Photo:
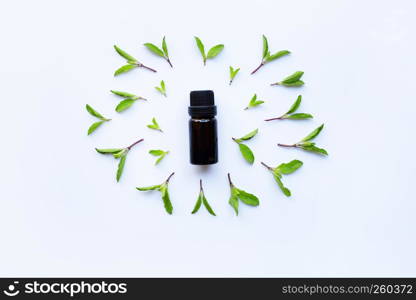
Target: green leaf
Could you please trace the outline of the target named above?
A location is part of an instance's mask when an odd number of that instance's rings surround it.
[[[257,96],[258,95],[254,94],[250,101],[248,105],[245,109],[252,108],[250,107],[255,107],[265,102],[263,101],[257,101]]]
[[[286,50],[281,50],[283,51],[280,51],[274,54],[267,57],[266,60],[268,62],[270,62],[286,55],[290,54],[290,51]]]
[[[206,58],[203,42],[202,44],[202,42],[199,38],[195,36],[194,38],[195,38],[197,46],[203,58],[205,64]]]
[[[256,101],[254,102],[250,102],[249,105],[244,109],[249,109],[249,108],[258,106],[264,103],[264,101]]]
[[[238,196],[241,201],[246,204],[252,206],[258,206],[259,204],[259,200],[255,195],[251,194],[239,189],[238,192]]]
[[[155,165],[159,164],[164,158],[166,155],[166,153],[162,155],[156,160]]]
[[[88,130],[88,135],[89,135],[94,132],[97,128],[105,122],[106,121],[98,121],[100,122],[96,122],[91,125]]]
[[[124,168],[127,155],[125,154],[122,156],[121,156],[118,166],[116,178],[117,182],[119,181],[123,172]]]
[[[277,168],[275,168],[274,172],[277,172],[281,174],[286,174],[284,175],[290,174],[294,172],[298,169],[303,165],[303,162],[299,160],[293,160],[288,163],[284,163],[280,164]]]
[[[150,150],[149,153],[150,154],[155,156],[159,156],[165,154],[165,151],[161,150]]]
[[[162,131],[159,126],[159,125],[154,117],[152,120],[152,124],[147,125],[148,128],[156,130]]]
[[[304,82],[300,80],[297,81],[292,83],[287,83],[281,82],[278,84],[288,87],[299,87],[304,85]]]
[[[136,100],[130,99],[126,98],[128,99],[123,100],[116,106],[115,110],[120,113],[121,112],[131,107]]]
[[[265,59],[268,55],[269,51],[268,47],[268,43],[267,39],[265,35],[262,35],[263,43],[263,49],[262,58]]]
[[[132,94],[127,92],[112,90],[110,90],[111,92],[112,93],[119,96],[126,98],[130,98],[135,99],[133,98],[137,98],[139,97],[134,94]]]
[[[86,104],[86,109],[89,113],[90,114],[93,116],[102,120],[105,120],[105,117],[104,117],[90,106],[89,104]]]
[[[152,155],[157,156],[161,156],[156,160],[155,165],[159,164],[164,157],[169,153],[169,151],[157,150],[151,150],[148,152]]]
[[[288,84],[292,84],[298,82],[303,75],[305,73],[302,71],[297,71],[291,75],[288,76],[281,81],[281,83]]]
[[[129,64],[125,65],[121,67],[115,71],[114,76],[117,76],[123,73],[125,73],[137,67],[137,65],[136,65]]]
[[[123,148],[115,148],[101,149],[95,148],[95,149],[98,153],[105,154],[111,154],[119,152],[123,150]]]
[[[244,141],[249,140],[255,136],[258,132],[258,129],[256,129],[252,131],[239,139],[239,140],[243,140]]]
[[[238,143],[240,151],[245,159],[245,160],[251,164],[253,164],[255,159],[254,156],[254,155],[250,148],[244,144],[240,143]]]
[[[293,104],[290,108],[288,112],[285,114],[291,114],[295,112],[299,107],[301,103],[302,99],[302,97],[303,96],[299,95]]]
[[[220,45],[217,45],[213,47],[208,51],[207,56],[208,59],[211,59],[215,57],[224,49],[224,45],[222,44],[218,44]]]
[[[292,196],[291,195],[291,193],[289,189],[284,186],[279,176],[274,173],[273,174],[274,178],[282,192],[288,197]]]
[[[136,187],[137,190],[142,191],[157,190],[159,190],[161,186],[162,185],[152,185],[154,186],[142,187]]]
[[[310,114],[304,113],[295,113],[297,114],[293,114],[286,117],[286,119],[298,120],[303,119],[309,119],[314,117]]]
[[[322,125],[321,125],[317,128],[311,132],[311,133],[301,140],[301,142],[304,142],[312,140],[317,136],[318,136],[322,129],[323,129],[324,125],[323,123]]]
[[[118,47],[119,46],[114,45],[114,49],[118,52],[117,53],[128,61],[135,62],[137,62],[136,58],[134,58],[134,57],[130,55],[126,52]]]
[[[301,148],[307,151],[308,151],[323,155],[328,155],[327,151],[325,149],[319,148],[313,145],[308,145],[310,146],[306,145],[307,146],[300,145]]]
[[[202,202],[207,210],[211,215],[216,216],[215,212],[213,210],[209,204],[204,194],[202,192]]]
[[[201,191],[197,199],[197,201],[192,212],[192,214],[195,214],[199,209],[201,207],[203,194],[202,191]]]
[[[229,67],[230,75],[230,85],[231,83],[237,74],[239,72],[240,68],[235,69],[231,66]]]
[[[165,82],[162,80],[160,83],[161,87],[155,87],[156,90],[160,92],[160,93],[166,97],[166,89]]]
[[[168,51],[167,44],[165,39],[165,35],[162,40],[162,48],[165,55],[167,57],[169,56]]]
[[[155,45],[151,43],[145,43],[144,46],[149,50],[155,54],[161,57],[164,57],[164,52]]]
[[[236,215],[238,215],[238,210],[239,206],[238,195],[239,190],[236,188],[232,186],[231,189],[231,195],[229,199],[229,203],[233,208],[235,211]]]
[[[122,156],[126,155],[129,150],[126,148],[122,149],[121,151],[114,153],[113,152],[113,157],[117,159],[122,157]]]
[[[165,209],[168,214],[172,214],[173,208],[172,203],[171,203],[169,194],[168,189],[168,185],[165,183],[161,185],[160,190],[162,194],[162,201],[163,199]]]

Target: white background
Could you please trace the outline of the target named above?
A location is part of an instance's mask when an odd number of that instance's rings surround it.
[[[414,76],[416,47],[414,34],[416,5],[410,1],[175,1],[3,1],[0,7],[1,46],[0,53],[1,110],[0,237],[0,276],[416,276],[415,208],[414,186],[416,166],[415,155],[415,115]],[[188,92],[196,89],[214,89],[218,106],[220,162],[206,170],[188,163]],[[326,127],[315,141],[331,154],[327,158],[293,149],[277,148],[276,142],[295,142],[324,122]],[[293,159],[303,160],[304,167],[283,179],[294,195],[290,199],[284,196],[260,161],[274,166]],[[231,172],[235,185],[259,196],[261,203],[258,208],[240,205],[240,214],[237,218],[228,203],[229,191],[226,173]],[[129,153],[124,174],[119,184],[115,180],[117,162],[112,157],[96,154],[94,147],[125,147],[138,138],[146,139]],[[139,193],[134,187],[160,183],[173,171],[177,172],[170,184],[174,215],[166,215],[158,192]],[[112,49],[115,43],[159,72],[135,70],[114,79],[113,72],[125,62]],[[311,113],[316,117],[309,121],[286,121],[266,123],[262,119],[284,113],[299,94],[304,95],[300,111]],[[261,60],[261,36],[268,35],[271,51],[290,49],[292,54],[266,66],[253,76],[248,74]],[[112,88],[140,94],[150,99],[148,103],[140,102],[121,115],[113,111],[119,99],[109,93]],[[238,137],[258,127],[260,133],[248,143],[257,156],[253,167],[245,163],[231,137]],[[193,38],[197,34],[208,47],[224,42],[226,50],[204,67]],[[213,218],[202,208],[196,216],[190,214],[197,196],[199,178],[203,179],[207,198],[219,216]],[[141,46],[146,42],[159,43],[166,34],[174,69]],[[305,86],[298,90],[268,85],[297,70],[304,70]],[[86,102],[112,120],[90,136],[86,135],[87,127],[96,120],[85,112]],[[157,167],[148,150],[170,149],[171,154]],[[254,93],[267,102],[263,106],[247,111],[242,111]],[[228,87],[228,65],[242,68],[233,85]],[[163,97],[153,89],[162,78],[167,82],[168,99]],[[166,133],[149,130],[146,126],[154,115]]]

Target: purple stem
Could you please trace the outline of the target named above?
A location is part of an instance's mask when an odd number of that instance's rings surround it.
[[[141,139],[135,142],[126,148],[129,150],[134,146],[139,143],[143,141],[145,139]]]
[[[250,73],[252,74],[256,73],[263,65],[264,67],[264,62],[260,62],[262,63],[253,71]]]

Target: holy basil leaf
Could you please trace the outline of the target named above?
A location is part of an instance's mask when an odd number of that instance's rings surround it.
[[[263,49],[262,58],[264,59],[266,58],[269,51],[268,48],[268,43],[267,39],[265,35],[262,35],[263,45]]]
[[[122,156],[121,156],[118,166],[116,177],[117,182],[119,181],[123,172],[124,168],[127,155],[125,154]]]
[[[328,155],[328,153],[325,149],[319,148],[313,145],[306,146],[302,146],[302,144],[300,147],[305,150],[308,151],[316,153],[323,155]]]
[[[268,62],[270,62],[286,55],[290,54],[290,51],[286,50],[282,50],[278,52],[267,57],[266,60]]]
[[[88,104],[86,104],[86,110],[93,116],[102,120],[106,119],[99,113]]]
[[[300,80],[296,81],[292,83],[288,83],[282,82],[279,84],[287,87],[299,87],[304,85],[304,82]]]
[[[234,187],[231,187],[231,195],[229,199],[229,204],[232,206],[235,211],[236,215],[238,215],[239,202],[238,199],[238,189]]]
[[[134,58],[134,57],[130,55],[126,52],[118,47],[119,46],[114,45],[114,49],[118,52],[117,53],[128,61],[135,62],[137,62],[136,58]]]
[[[204,194],[202,192],[202,202],[207,210],[211,215],[216,216],[215,212],[213,210],[209,204]]]
[[[289,189],[284,186],[280,178],[280,177],[273,173],[274,178],[282,192],[288,197],[292,196],[291,195],[291,193]]]
[[[151,43],[145,43],[144,46],[149,50],[155,54],[161,57],[164,57],[164,52],[155,45]]]
[[[256,129],[251,132],[240,138],[239,140],[245,140],[243,141],[249,140],[255,136],[258,132],[258,129]]]
[[[167,154],[164,154],[162,155],[156,160],[155,165],[159,164],[164,158],[166,155]]]
[[[169,56],[168,51],[167,45],[165,37],[163,37],[162,44],[162,48],[165,55],[167,57]]]
[[[121,74],[129,71],[137,67],[137,65],[136,65],[129,64],[125,65],[121,67],[115,71],[114,76],[117,76]]]
[[[244,203],[251,206],[258,206],[259,204],[259,199],[254,195],[246,192],[240,189],[238,191],[238,198]]]
[[[192,214],[195,214],[199,209],[201,207],[203,194],[202,192],[202,190],[198,196],[197,201],[192,212]]]
[[[310,114],[304,113],[294,113],[296,114],[292,114],[286,117],[286,119],[298,120],[307,119],[313,118],[314,117]]]
[[[203,59],[205,63],[206,57],[203,43],[202,42],[199,38],[195,36],[194,38],[195,38],[197,46],[203,58]]]
[[[311,132],[311,133],[301,140],[301,142],[304,142],[312,140],[320,133],[324,126],[324,124],[321,125],[317,128]]]
[[[283,163],[278,166],[275,170],[275,172],[276,172],[287,175],[288,174],[290,174],[294,172],[298,169],[303,165],[303,162],[299,160],[293,160],[288,163]]]
[[[154,186],[142,187],[136,187],[137,190],[142,191],[157,190],[159,190],[161,186],[162,185],[152,185]]]
[[[119,152],[123,150],[123,148],[115,148],[101,149],[95,148],[95,149],[98,153],[105,154],[111,154]]]
[[[162,133],[162,131],[159,126],[159,125],[154,117],[153,119],[152,117],[152,124],[147,125],[148,128],[161,131]]]
[[[128,150],[129,152],[128,148],[125,148],[120,151],[115,153],[112,153],[114,158],[118,159],[127,154]]]
[[[135,94],[132,94],[127,92],[112,90],[110,90],[111,92],[112,93],[119,96],[126,98],[131,98],[133,99],[137,97]]]
[[[282,83],[289,84],[294,83],[300,80],[304,73],[303,71],[297,71],[291,75],[288,76],[281,81]]]
[[[159,156],[165,154],[165,151],[161,150],[150,150],[149,153],[155,156]]]
[[[88,135],[89,135],[94,132],[97,128],[105,122],[106,121],[98,121],[100,122],[96,122],[91,125],[88,130]]]
[[[126,99],[124,100],[123,100],[117,105],[115,109],[117,112],[121,112],[131,107],[136,100],[130,99]]]
[[[240,143],[238,143],[240,151],[242,154],[245,160],[251,164],[253,164],[255,159],[254,155],[250,148],[244,144]]]
[[[230,76],[230,80],[229,82],[230,86],[233,81],[235,77],[240,70],[240,68],[234,69],[231,65],[229,68]]]
[[[160,187],[161,194],[162,192],[162,201],[163,199],[165,209],[168,214],[172,214],[173,210],[173,208],[172,203],[171,203],[169,194],[168,189],[168,185],[169,184],[165,183]]]
[[[299,95],[293,104],[290,108],[288,112],[285,114],[291,114],[295,112],[299,107],[301,103],[302,99],[302,97],[303,96]]]
[[[222,44],[218,44],[220,45],[217,45],[213,47],[209,50],[207,54],[207,58],[210,59],[215,57],[224,49],[224,45]]]

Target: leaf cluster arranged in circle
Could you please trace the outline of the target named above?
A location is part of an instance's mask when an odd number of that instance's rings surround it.
[[[263,162],[260,163],[271,173],[277,185],[285,196],[289,197],[293,194],[283,183],[284,176],[293,173],[303,166],[303,161],[295,159],[286,163],[280,163],[276,167],[272,167]],[[230,197],[228,202],[238,216],[240,202],[253,207],[261,205],[257,196],[235,186],[231,179],[230,173],[227,174],[230,190]],[[294,143],[284,144],[280,143],[276,144],[281,147],[299,149],[321,155],[327,156],[328,152],[324,148],[319,148],[313,140],[320,134],[324,127],[323,123],[305,137]],[[97,152],[104,155],[110,155],[119,161],[116,173],[117,182],[121,179],[128,154],[132,148],[144,140],[142,137],[127,147],[107,148],[96,148]],[[126,63],[115,70],[114,76],[118,76],[136,69],[145,69],[152,72],[158,72],[153,68],[147,66],[118,46],[114,45],[115,50]],[[302,98],[300,94],[287,112],[272,118],[265,119],[265,121],[290,120],[296,121],[301,120],[308,120],[314,118],[310,113],[297,112],[302,102]],[[254,74],[266,65],[292,53],[287,50],[281,50],[272,53],[269,48],[269,42],[264,34],[262,40],[263,46],[261,62],[250,74]],[[169,193],[169,182],[174,173],[173,171],[162,184],[136,188],[140,191],[148,191],[155,190],[160,192],[165,209],[168,214],[173,214],[173,206]],[[246,143],[260,133],[258,128],[238,138],[231,138],[237,144],[243,158],[248,164],[253,165],[255,161],[254,153]],[[129,92],[112,90],[110,92],[122,100],[115,106],[115,112],[120,113],[131,108],[138,100],[147,101],[144,97]],[[196,46],[202,57],[204,67],[207,61],[216,58],[224,49],[224,44],[216,44],[205,51],[205,45],[199,37],[194,36]],[[303,77],[304,71],[295,71],[295,72],[270,85],[297,88],[304,85]],[[165,60],[173,68],[167,45],[166,37],[162,37],[161,47],[149,42],[143,44],[151,53]],[[86,110],[93,117],[98,120],[88,127],[88,136],[96,131],[102,124],[112,121],[86,103]],[[200,179],[200,187],[197,200],[191,213],[196,214],[203,205],[211,216],[216,216],[214,210],[208,202]],[[155,165],[159,164],[170,152],[169,150],[153,149],[148,153],[156,157]],[[254,94],[245,109],[254,108],[266,102],[258,99],[257,94]],[[229,86],[240,72],[240,68],[229,66]],[[149,129],[164,132],[154,116],[147,126]],[[155,89],[163,96],[167,97],[166,83],[163,79]]]

